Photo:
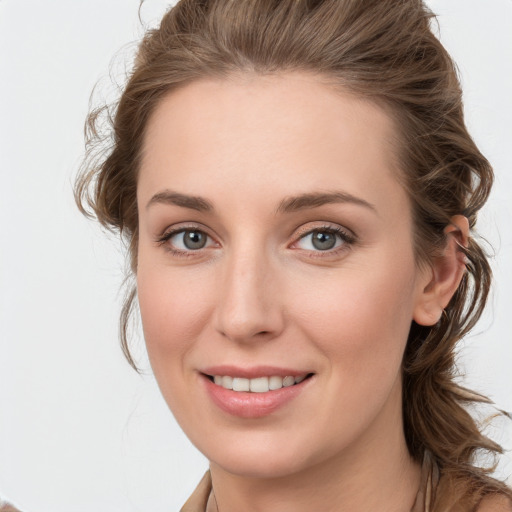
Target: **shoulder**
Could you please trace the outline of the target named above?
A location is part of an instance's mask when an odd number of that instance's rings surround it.
[[[512,500],[504,495],[495,495],[491,496],[488,496],[483,499],[476,510],[476,512],[512,512]]]

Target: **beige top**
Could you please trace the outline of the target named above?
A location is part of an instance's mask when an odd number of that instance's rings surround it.
[[[431,512],[435,489],[439,480],[439,473],[430,456],[427,454],[424,459],[422,471],[420,487],[413,506],[410,512]],[[207,471],[197,487],[190,497],[179,512],[218,512],[213,496],[210,472]]]

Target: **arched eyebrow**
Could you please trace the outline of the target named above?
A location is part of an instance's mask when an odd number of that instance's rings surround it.
[[[363,199],[357,197],[345,192],[337,191],[335,192],[317,192],[307,193],[289,197],[282,200],[278,206],[275,213],[289,213],[310,208],[316,208],[326,204],[345,203],[349,203],[364,207],[377,213],[375,206]],[[155,204],[168,204],[203,212],[209,212],[214,210],[213,204],[205,198],[197,196],[192,196],[168,190],[166,190],[153,195],[145,207],[148,208]]]
[[[378,214],[377,210],[374,205],[363,199],[342,191],[337,191],[333,192],[312,192],[286,198],[281,202],[276,210],[276,213],[288,213],[310,208],[316,208],[326,204],[343,203],[349,203],[364,207]]]
[[[213,205],[208,200],[198,196],[191,196],[168,190],[165,190],[152,196],[146,206],[146,209],[155,204],[167,204],[195,210],[202,212],[207,212],[213,210]]]

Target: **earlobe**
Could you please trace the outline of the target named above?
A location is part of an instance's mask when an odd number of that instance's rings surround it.
[[[453,216],[444,231],[446,238],[446,243],[441,255],[434,259],[425,275],[416,303],[413,316],[414,321],[420,325],[431,326],[438,322],[445,308],[458,288],[466,270],[466,258],[464,249],[468,247],[469,227],[468,219],[461,215]]]

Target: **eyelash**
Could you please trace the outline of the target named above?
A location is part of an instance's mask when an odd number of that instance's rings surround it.
[[[188,257],[194,257],[195,253],[201,252],[201,249],[195,250],[186,250],[186,251],[174,248],[168,243],[171,238],[181,233],[192,232],[196,232],[201,233],[211,240],[213,238],[207,234],[205,230],[198,226],[191,225],[193,226],[182,226],[165,231],[163,234],[156,239],[156,243],[161,246],[164,246],[165,250],[169,252],[174,256],[187,258]]]
[[[297,239],[292,245],[296,245],[307,237],[312,235],[315,233],[326,233],[334,236],[341,240],[340,246],[330,249],[324,251],[320,250],[307,250],[308,257],[315,258],[330,257],[339,255],[341,253],[346,251],[357,242],[356,236],[347,230],[340,227],[341,226],[326,225],[318,226],[305,228],[301,231],[299,231]]]
[[[290,245],[295,245],[307,237],[316,233],[325,233],[334,235],[342,241],[341,246],[326,250],[303,250],[312,258],[335,256],[347,250],[357,242],[357,236],[338,226],[326,225],[310,228],[305,228],[298,233],[295,241]],[[212,238],[205,230],[198,226],[180,226],[180,227],[168,230],[156,239],[156,243],[162,246],[174,256],[187,258],[188,257],[193,257],[204,248],[195,250],[191,249],[184,251],[173,247],[168,243],[171,238],[181,233],[190,232],[198,232],[204,234],[208,239],[212,240]]]

